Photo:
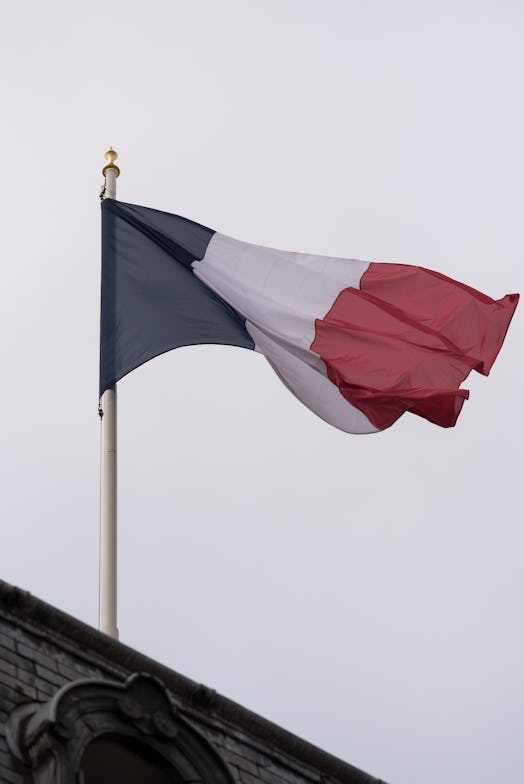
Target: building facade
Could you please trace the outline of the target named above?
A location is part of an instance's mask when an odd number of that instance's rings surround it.
[[[385,784],[377,779],[311,745],[203,685],[195,683],[23,591],[0,581],[0,781],[9,784],[184,784]]]

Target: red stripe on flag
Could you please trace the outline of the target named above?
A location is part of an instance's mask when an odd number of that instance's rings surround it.
[[[311,347],[325,362],[328,376],[350,403],[363,412],[378,429],[386,429],[405,412],[409,411],[443,427],[453,427],[469,392],[458,388],[472,369],[487,375],[501,347],[519,298],[515,293],[496,301],[473,289],[433,271],[405,265],[372,263],[362,278],[360,290],[349,288],[342,291],[325,317],[316,321],[316,335]]]

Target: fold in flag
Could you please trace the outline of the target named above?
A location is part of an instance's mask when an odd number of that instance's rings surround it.
[[[443,427],[453,427],[469,391],[458,388],[472,369],[487,375],[501,347],[519,297],[513,293],[497,301],[444,275],[421,267],[309,255],[265,248],[232,239],[184,218],[156,210],[106,199],[102,202],[103,234],[100,394],[137,366],[170,349],[197,344],[225,344],[260,351],[293,394],[324,420],[347,433],[368,433],[386,429],[407,410]]]

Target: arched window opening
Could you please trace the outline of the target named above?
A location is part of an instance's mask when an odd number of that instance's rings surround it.
[[[154,754],[149,747],[134,740],[118,737],[103,737],[94,740],[87,747],[82,757],[81,766],[80,784],[177,784],[180,780],[165,761],[158,755]]]
[[[9,749],[35,784],[176,784],[234,784],[226,765],[208,740],[195,730],[179,711],[166,688],[160,680],[145,673],[134,673],[124,683],[97,679],[74,681],[64,686],[46,703],[24,703],[16,708],[9,717],[6,732]]]

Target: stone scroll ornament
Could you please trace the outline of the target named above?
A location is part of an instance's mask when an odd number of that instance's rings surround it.
[[[33,784],[77,784],[84,753],[92,742],[106,738],[116,738],[142,749],[147,748],[172,774],[175,780],[206,784],[233,784],[229,772],[211,745],[182,718],[173,703],[167,690],[159,679],[143,673],[135,673],[122,683],[97,679],[78,680],[64,686],[47,703],[31,702],[18,706],[9,717],[6,727],[6,734],[9,750],[22,766],[31,769]]]

